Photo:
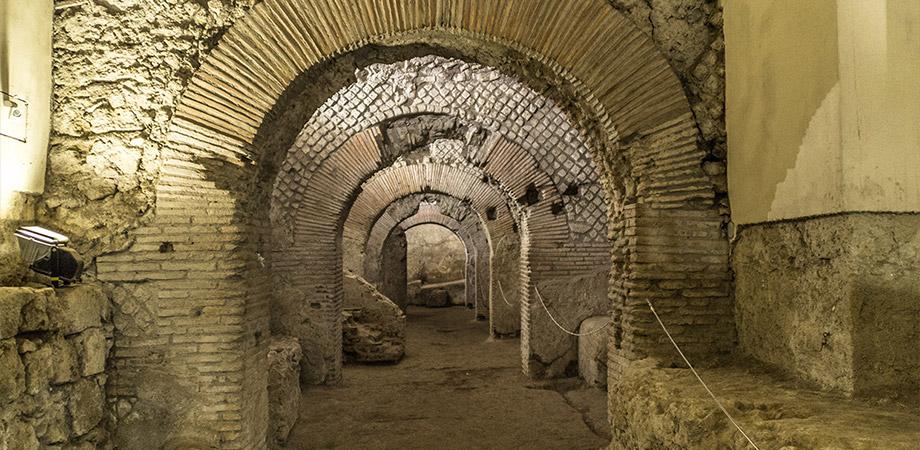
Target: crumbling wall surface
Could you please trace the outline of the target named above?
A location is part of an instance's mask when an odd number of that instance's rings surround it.
[[[821,392],[802,389],[797,384],[777,379],[760,366],[746,365],[701,370],[701,375],[734,419],[761,449],[797,448],[872,449],[913,449],[920,434],[920,418],[916,409],[892,404],[866,403]],[[613,438],[608,449],[735,449],[752,448],[743,436],[720,411],[689,369],[658,368],[659,361],[647,359],[628,363],[619,378],[607,386],[611,403],[618,406],[609,410]]]
[[[72,236],[77,248],[91,256],[125,247],[129,239],[125,232],[148,216],[154,201],[153,184],[159,171],[160,157],[170,119],[189,78],[225,30],[251,6],[254,0],[170,0],[166,1],[109,0],[83,3],[55,12],[53,34],[53,94],[52,125],[46,191],[39,205],[39,220]]]
[[[466,249],[462,241],[453,232],[442,226],[431,224],[415,226],[405,232],[408,246],[407,268],[410,279],[420,279],[425,284],[449,282],[465,278]]]
[[[20,286],[24,284],[27,273],[27,265],[21,260],[17,241],[13,234],[20,224],[29,224],[34,220],[35,198],[29,195],[14,193],[7,200],[10,205],[3,205],[9,210],[0,212],[0,286]]]
[[[106,364],[112,339],[111,310],[108,297],[99,286],[79,285],[63,289],[16,287],[0,288],[0,448],[29,450],[43,448],[111,448],[106,417],[105,390],[107,377]]]
[[[566,332],[548,333],[532,333],[530,340],[544,350],[541,354],[532,356],[532,358],[555,356],[555,359],[539,360],[539,367],[555,376],[577,376],[579,367],[578,351],[580,347],[577,338],[570,333],[577,334],[583,322],[592,316],[608,315],[609,307],[607,295],[609,273],[602,270],[592,273],[579,275],[559,276],[534,286],[530,303],[533,311],[531,322],[545,328],[564,329]],[[606,360],[606,351],[603,356]]]
[[[704,142],[712,157],[707,163],[707,171],[727,208],[725,160],[727,150],[724,112],[725,92],[724,38],[722,28],[722,12],[718,0],[608,0],[611,5],[622,12],[651,37],[682,82]]]
[[[383,295],[371,284],[358,275],[351,273],[344,273],[343,342],[343,352],[345,360],[351,362],[399,362],[405,353],[405,333],[406,317],[402,309]]]
[[[300,365],[302,357],[301,346],[296,338],[287,336],[283,337],[279,336],[271,339],[268,346],[268,354],[267,359],[269,376],[268,383],[270,434],[271,442],[277,446],[283,445],[286,441],[290,432],[298,418],[301,397],[300,380]]]
[[[824,388],[851,393],[897,393],[920,384],[920,353],[916,352],[920,326],[915,318],[920,317],[920,214],[897,214],[854,213],[751,226],[742,229],[734,249],[733,261],[736,274],[736,315],[741,351]]]
[[[521,333],[521,309],[522,295],[526,295],[526,292],[521,292],[522,268],[520,264],[521,254],[520,234],[516,233],[507,233],[493,236],[492,272],[491,277],[492,284],[491,291],[492,292],[489,311],[490,329],[492,334],[500,336],[514,336]]]

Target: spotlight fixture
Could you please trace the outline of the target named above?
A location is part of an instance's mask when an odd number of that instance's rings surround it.
[[[83,260],[77,251],[66,246],[69,241],[68,237],[50,230],[36,226],[26,226],[18,229],[14,234],[18,238],[21,257],[29,264],[29,268],[38,273],[51,277],[52,284],[57,287],[63,283],[65,285],[78,281],[83,270]]]

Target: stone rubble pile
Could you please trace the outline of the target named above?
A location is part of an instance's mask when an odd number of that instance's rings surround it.
[[[346,362],[399,362],[405,354],[405,331],[406,317],[402,310],[372,285],[356,274],[346,272],[344,279],[345,305],[343,312],[343,326],[342,330],[343,352]]]

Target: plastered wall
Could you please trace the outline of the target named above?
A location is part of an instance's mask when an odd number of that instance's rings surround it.
[[[44,178],[50,122],[52,0],[0,0],[0,91],[14,95],[18,113],[26,127],[11,126],[11,101],[0,92],[0,131],[0,192],[0,285],[20,285],[24,272],[24,266],[18,257],[18,247],[12,233],[18,224],[34,220],[35,200],[32,194],[41,192],[44,186]],[[24,131],[23,141],[6,136],[11,131]],[[22,99],[29,105],[21,104]]]
[[[13,192],[41,193],[44,187],[44,176],[50,125],[52,0],[0,0],[0,90],[12,96],[8,97],[0,94],[4,116],[0,120],[0,160],[0,219],[6,219],[11,212]]]
[[[920,79],[915,75],[920,72],[920,3],[908,0],[876,1],[838,0],[793,1],[782,0],[767,2],[726,2],[725,11],[727,78],[726,99],[729,148],[728,172],[733,221],[738,225],[848,211],[920,211],[920,180],[915,173],[920,164]]]

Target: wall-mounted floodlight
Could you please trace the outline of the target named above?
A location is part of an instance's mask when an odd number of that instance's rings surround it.
[[[20,227],[15,233],[19,243],[21,257],[29,264],[30,269],[41,274],[51,277],[53,285],[58,286],[63,280],[63,284],[69,284],[78,280],[83,270],[83,261],[81,256],[73,249],[66,246],[69,241],[68,237],[50,230],[36,226]]]

